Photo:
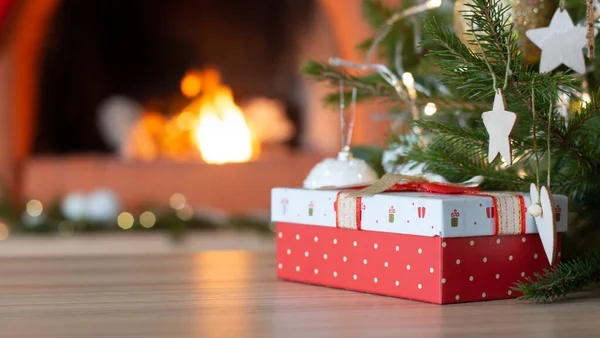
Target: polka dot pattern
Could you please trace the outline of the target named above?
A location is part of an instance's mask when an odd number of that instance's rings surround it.
[[[511,289],[515,282],[547,267],[547,261],[538,235],[462,237],[445,238],[405,235],[367,231],[357,231],[345,229],[284,223],[278,223],[276,228],[277,238],[277,259],[275,270],[279,278],[319,285],[436,303],[454,303],[509,298],[517,297],[519,293]]]

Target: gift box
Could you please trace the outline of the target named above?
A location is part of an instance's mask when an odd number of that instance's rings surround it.
[[[441,304],[515,298],[519,294],[512,289],[514,283],[550,266],[536,228],[535,220],[525,212],[531,202],[528,194],[475,192],[444,194],[418,191],[388,192],[345,200],[340,197],[344,195],[344,190],[319,190],[276,188],[272,190],[272,221],[276,223],[277,253],[277,277],[286,280]],[[567,197],[558,195],[553,195],[558,233],[564,233],[567,228]],[[286,200],[287,212],[276,204]],[[557,236],[558,253],[556,259],[560,258],[560,236]]]

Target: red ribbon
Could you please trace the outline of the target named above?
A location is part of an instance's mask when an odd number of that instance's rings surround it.
[[[397,184],[381,193],[390,192],[412,191],[417,192],[425,192],[445,194],[455,194],[474,193],[483,191],[480,187],[465,187],[454,185],[438,183],[431,183],[415,183]],[[345,188],[342,190],[359,190],[365,188],[369,186],[357,186],[353,187]]]

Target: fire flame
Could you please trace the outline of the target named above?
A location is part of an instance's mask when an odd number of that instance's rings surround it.
[[[221,164],[231,162],[245,162],[250,160],[253,154],[251,133],[244,116],[241,110],[235,105],[230,91],[226,88],[219,86],[216,90],[212,100],[205,101],[200,107],[198,123],[194,131],[194,139],[201,153],[202,158],[208,163]]]
[[[197,158],[199,154],[206,163],[217,164],[249,161],[258,155],[260,144],[257,135],[253,135],[242,110],[235,104],[231,89],[221,83],[220,74],[214,69],[189,71],[181,80],[181,92],[193,101],[179,113],[169,118],[156,113],[146,112],[130,132],[122,150],[125,156],[145,160],[153,160],[160,156],[175,160],[186,160]]]
[[[202,72],[188,73],[182,80],[181,86],[184,95],[196,95],[201,92],[201,96],[197,100],[198,104],[196,108],[197,114],[197,122],[193,131],[193,139],[201,154],[204,161],[213,164],[221,164],[235,162],[245,162],[251,160],[253,156],[253,141],[251,132],[242,111],[234,102],[231,89],[221,83],[219,73],[211,68]]]

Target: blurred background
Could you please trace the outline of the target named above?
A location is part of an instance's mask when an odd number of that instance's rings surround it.
[[[299,186],[316,162],[339,151],[339,111],[321,101],[327,89],[310,82],[299,70],[307,59],[325,60],[331,56],[360,61],[354,46],[372,33],[361,18],[360,0],[170,0],[0,0],[0,129],[0,183],[3,189],[0,211],[0,255],[47,253],[101,253],[215,249],[272,249],[269,209],[280,205],[270,199],[270,189],[279,186]],[[380,108],[373,106],[360,106],[353,138],[355,144],[383,145],[390,123],[384,118],[373,118]]]

